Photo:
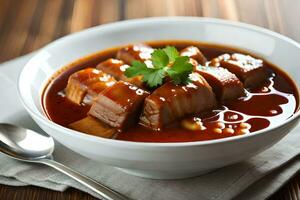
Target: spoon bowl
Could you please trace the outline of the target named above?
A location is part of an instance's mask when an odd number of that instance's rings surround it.
[[[0,124],[0,150],[8,155],[21,160],[31,161],[38,160],[44,158],[50,157],[54,150],[54,141],[52,137],[44,134],[37,133],[31,130],[19,127],[14,126],[10,124]]]

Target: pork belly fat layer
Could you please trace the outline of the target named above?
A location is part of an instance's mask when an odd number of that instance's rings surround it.
[[[244,87],[249,88],[254,88],[259,86],[268,79],[268,78],[271,74],[269,70],[265,67],[262,60],[254,58],[248,55],[245,55],[236,53],[231,55],[227,54],[222,55],[216,58],[211,61],[211,64],[215,66],[220,66],[225,68],[236,75],[244,84]]]
[[[180,56],[187,56],[197,61],[199,64],[204,65],[207,61],[206,57],[205,57],[199,49],[199,48],[192,46],[190,46],[185,48],[180,51]]]
[[[115,79],[120,80],[131,83],[137,86],[142,87],[144,86],[142,79],[142,76],[138,76],[131,78],[126,77],[126,75],[124,74],[129,65],[126,64],[121,60],[111,58],[107,60],[98,64],[96,68],[108,74],[112,75]]]
[[[87,68],[76,72],[69,77],[68,82],[68,83],[65,89],[66,97],[71,101],[77,104],[78,104],[82,103],[85,97],[91,101],[96,97],[98,93],[102,91],[104,89],[114,84],[116,81],[113,77],[101,71],[94,68]],[[89,103],[88,100],[87,103]]]
[[[91,108],[88,114],[98,119],[107,124],[120,130],[125,129],[136,123],[138,118],[140,114],[142,104],[144,100],[149,94],[148,92],[133,85],[126,82],[120,81],[101,92],[93,103]]]
[[[211,88],[204,78],[197,73],[192,73],[190,76],[192,82],[184,86],[180,85],[176,85],[171,82],[166,83],[157,89],[150,95],[145,99],[144,108],[142,114],[140,118],[140,124],[141,124],[155,130],[160,130],[165,126],[178,119],[187,115],[201,112],[214,107],[217,105],[217,102],[214,94]]]
[[[195,72],[196,72],[203,76],[212,88],[218,100],[223,101],[232,100],[242,96],[245,94],[244,91],[243,85],[240,81],[236,76],[236,75],[230,72],[226,69],[221,67],[216,67],[202,66],[198,65],[200,66],[195,67]]]
[[[89,134],[106,138],[113,138],[117,131],[99,120],[94,118],[90,116],[87,116],[87,117],[78,121],[74,122],[69,125],[70,128],[80,132],[83,132]]]
[[[154,51],[153,48],[147,45],[143,44],[133,44],[135,45],[130,45],[120,49],[117,53],[117,59],[119,59],[123,61],[127,64],[131,65],[133,60],[141,61],[145,61],[150,59],[151,57],[151,53]]]
[[[96,68],[102,71],[111,75],[118,80],[121,80],[126,78],[126,76],[124,74],[125,70],[130,66],[126,64],[121,60],[111,58],[104,61],[102,62],[96,66]]]

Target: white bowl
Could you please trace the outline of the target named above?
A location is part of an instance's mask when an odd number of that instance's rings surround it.
[[[300,56],[300,45],[289,38],[262,28],[245,24],[215,19],[186,17],[169,17],[165,18],[153,18],[125,21],[91,28],[62,38],[48,45],[39,51],[25,66],[20,75],[18,87],[21,99],[27,111],[42,129],[61,143],[76,152],[91,159],[117,167],[129,173],[140,176],[159,179],[169,179],[182,178],[194,176],[234,163],[244,160],[259,153],[275,144],[296,126],[300,115],[299,109],[292,117],[276,126],[245,135],[215,140],[183,143],[142,143],[121,141],[96,137],[65,128],[52,122],[44,115],[41,104],[41,93],[47,80],[61,67],[84,56],[107,48],[139,41],[181,39],[195,40],[228,45],[242,48],[254,53],[279,66],[287,72],[296,82],[299,88],[300,82],[298,65]]]

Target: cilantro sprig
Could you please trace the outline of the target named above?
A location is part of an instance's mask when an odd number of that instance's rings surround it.
[[[168,75],[175,84],[185,84],[190,82],[189,75],[192,72],[193,68],[192,64],[189,63],[189,58],[186,56],[180,56],[176,48],[172,46],[168,46],[162,49],[155,49],[151,55],[151,59],[153,67],[149,67],[143,62],[137,61],[133,61],[131,66],[125,70],[125,75],[129,78],[141,75],[143,76],[143,81],[150,87],[156,87],[163,84],[163,81]]]

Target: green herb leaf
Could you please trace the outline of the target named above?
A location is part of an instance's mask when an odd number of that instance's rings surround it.
[[[190,63],[189,62],[189,57],[185,56],[181,56],[177,58],[176,59],[171,69],[172,69],[178,72],[190,71],[190,73],[193,69],[193,65]]]
[[[176,58],[174,63],[172,67],[167,70],[167,74],[171,77],[175,84],[179,84],[182,83],[186,84],[186,83],[190,82],[189,75],[192,71],[193,69],[193,65],[188,62],[189,60],[190,59],[186,56],[181,56],[177,58]]]
[[[165,73],[164,69],[149,69],[147,74],[146,72],[143,77],[143,81],[144,81],[149,85],[147,86],[154,87],[155,87],[162,84],[163,82],[164,76],[165,78]]]
[[[168,70],[167,72],[168,74],[171,78],[174,83],[178,85],[181,84],[188,84],[190,81],[191,83],[191,81],[189,77],[190,72],[185,72],[179,73],[173,70]]]
[[[169,63],[169,58],[167,54],[166,54],[164,50],[160,49],[158,49],[154,51],[151,55],[152,63],[155,69],[156,68],[162,68],[168,65]]]
[[[146,64],[139,61],[133,61],[131,66],[125,70],[125,75],[129,78],[133,77],[147,73],[149,68],[147,68]]]
[[[141,75],[143,75],[143,81],[150,87],[156,87],[163,84],[164,78],[168,75],[172,79],[175,84],[186,84],[192,80],[189,79],[189,75],[193,69],[193,65],[189,63],[189,58],[186,56],[180,56],[176,48],[171,46],[169,46],[163,49],[156,49],[151,55],[151,60],[154,68],[148,68],[146,64],[142,62],[138,61],[133,61],[131,66],[125,70],[125,75],[130,78]]]
[[[174,62],[177,57],[179,57],[179,53],[175,47],[171,46],[168,46],[163,49],[166,54],[168,55],[169,59],[170,62]]]

